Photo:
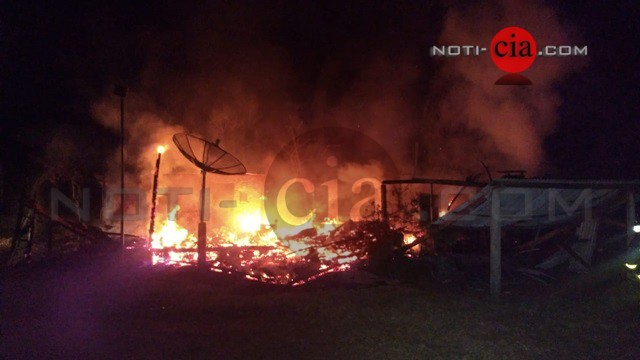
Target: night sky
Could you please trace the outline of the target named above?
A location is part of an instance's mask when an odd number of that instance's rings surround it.
[[[52,157],[46,154],[47,145],[56,134],[76,134],[71,137],[84,152],[75,160],[79,168],[91,173],[106,172],[105,158],[117,148],[118,135],[92,119],[91,104],[108,96],[114,83],[126,84],[134,92],[139,88],[150,64],[162,64],[161,71],[189,74],[200,54],[189,49],[207,47],[191,38],[200,26],[215,39],[219,39],[230,54],[240,57],[253,36],[259,36],[255,43],[268,43],[288,65],[286,94],[297,104],[297,114],[303,121],[314,116],[313,102],[319,86],[325,89],[328,104],[348,92],[360,69],[372,55],[382,53],[390,63],[406,55],[415,60],[417,74],[403,97],[408,103],[425,104],[435,97],[430,80],[442,64],[429,56],[428,48],[437,41],[447,9],[451,6],[463,7],[475,3],[468,1],[441,1],[430,4],[420,1],[384,2],[237,2],[152,4],[140,3],[78,4],[22,1],[3,2],[1,28],[1,90],[2,162],[7,173],[31,175]],[[639,67],[640,3],[633,1],[590,1],[549,2],[562,24],[573,31],[589,48],[588,63],[553,86],[562,97],[555,131],[544,139],[544,161],[551,165],[549,176],[575,178],[639,178],[640,158],[637,153],[640,130]],[[261,29],[259,33],[245,32],[243,24],[254,24]],[[421,107],[417,106],[407,116],[420,116]],[[211,67],[234,65],[214,62]]]

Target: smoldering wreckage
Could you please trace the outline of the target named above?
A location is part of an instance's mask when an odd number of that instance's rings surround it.
[[[506,178],[493,180],[492,174],[446,179],[417,179],[398,172],[375,175],[375,202],[357,217],[330,214],[324,209],[306,207],[295,227],[273,222],[265,213],[264,178],[251,174],[228,176],[197,174],[200,151],[192,151],[192,164],[182,157],[181,166],[192,173],[156,172],[154,185],[146,182],[138,188],[144,201],[137,201],[137,194],[118,195],[118,182],[43,177],[23,199],[11,243],[10,264],[14,266],[82,248],[121,248],[143,253],[156,266],[196,265],[213,271],[239,273],[251,280],[298,286],[332,274],[373,273],[379,279],[403,277],[405,273],[442,282],[471,278],[497,294],[502,285],[530,281],[554,282],[554,274],[564,269],[584,271],[600,260],[633,249],[637,182],[573,181],[527,179],[519,172],[502,174]],[[365,20],[361,37],[339,42],[352,58],[353,44],[372,44],[373,51],[362,51],[362,58],[347,66],[338,62],[319,67],[319,88],[310,91],[314,114],[301,116],[308,128],[329,124],[350,124],[354,118],[380,137],[395,130],[403,136],[386,138],[386,147],[413,142],[414,137],[424,138],[434,150],[444,148],[447,156],[437,157],[424,167],[441,170],[470,161],[466,154],[476,152],[509,154],[492,158],[493,164],[517,164],[530,169],[541,161],[542,139],[553,131],[557,108],[554,84],[578,68],[565,59],[550,59],[536,71],[536,96],[522,98],[511,92],[498,92],[476,85],[498,70],[488,59],[477,66],[451,61],[444,63],[445,69],[435,74],[433,90],[441,100],[429,105],[424,116],[430,118],[426,129],[406,124],[407,115],[425,107],[418,97],[404,95],[418,83],[423,84],[422,64],[383,44],[406,44],[413,49],[423,47],[425,42],[410,25],[387,40],[386,30],[377,35]],[[290,90],[300,88],[282,59],[290,56],[262,36],[274,30],[254,18],[233,12],[219,21],[203,21],[200,16],[190,20],[183,37],[196,39],[188,44],[160,34],[141,45],[154,61],[145,71],[138,93],[127,98],[134,108],[127,122],[127,150],[130,163],[151,165],[146,145],[168,143],[173,133],[207,125],[206,139],[223,134],[242,160],[268,143],[280,144],[288,140],[288,130],[280,119],[290,119],[294,109],[307,109],[303,102],[291,98]],[[504,14],[500,24],[495,16],[469,17],[462,7],[448,12],[437,35],[437,43],[480,43],[492,38],[495,26],[528,22],[540,43],[570,43],[564,27],[551,8],[529,3],[516,6],[500,4],[477,6],[469,13]],[[118,89],[119,110],[109,95],[92,104],[92,118],[116,134],[124,129],[122,118],[125,89]],[[161,44],[167,59],[186,52],[184,70],[156,55],[155,44]],[[198,189],[209,189],[208,216],[205,220]],[[194,190],[173,199],[164,189],[178,186]],[[145,219],[125,222],[122,240],[119,217],[135,213]],[[434,24],[409,7],[419,26]],[[508,130],[492,119],[509,119],[508,137],[502,137]],[[239,39],[225,37],[229,29],[238,29]],[[139,134],[146,134],[148,143],[136,143]],[[241,151],[242,143],[258,143]],[[448,77],[465,79],[453,85]],[[169,102],[167,94],[182,94]],[[362,68],[350,82],[351,75],[356,68]],[[285,27],[282,34],[297,34]],[[477,142],[477,132],[486,140]],[[168,153],[179,153],[173,145]],[[138,176],[152,178],[146,172]]]
[[[244,166],[215,143],[188,141],[191,135],[182,135],[175,143],[184,155],[202,171],[202,194],[191,194],[196,210],[173,203],[158,192],[160,158],[165,149],[159,147],[150,212],[144,198],[133,201],[142,209],[149,233],[126,233],[122,238],[117,226],[105,224],[101,216],[109,199],[119,192],[106,192],[104,184],[75,182],[63,179],[40,179],[22,200],[11,244],[9,266],[20,266],[58,254],[74,251],[114,251],[123,247],[129,253],[143,254],[142,263],[152,266],[196,266],[216,272],[241,275],[250,280],[286,286],[302,285],[331,274],[340,274],[342,281],[358,281],[377,282],[417,277],[443,283],[468,280],[496,295],[505,287],[521,285],[532,281],[546,283],[558,281],[559,274],[590,271],[595,264],[611,259],[624,259],[619,265],[633,281],[640,279],[636,273],[637,231],[636,211],[640,181],[526,179],[523,171],[504,171],[501,177],[493,180],[487,168],[487,182],[478,181],[479,175],[464,180],[415,178],[379,180],[374,191],[377,196],[367,209],[367,215],[356,219],[321,217],[316,209],[311,209],[300,224],[286,228],[271,222],[265,214],[265,197],[262,193],[264,178],[246,172]],[[237,174],[219,206],[232,205],[231,213],[216,219],[216,210],[205,209],[205,198],[212,189],[221,189],[220,184],[206,183],[206,173],[223,174]],[[206,211],[210,217],[213,227],[206,228]],[[124,210],[113,214],[118,218],[128,211]]]

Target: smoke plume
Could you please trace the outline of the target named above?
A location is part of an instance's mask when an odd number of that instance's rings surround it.
[[[430,152],[427,158],[430,167],[444,169],[449,168],[450,172],[469,171],[482,160],[494,169],[516,168],[526,170],[529,176],[552,170],[545,167],[543,144],[544,137],[553,131],[558,120],[556,112],[561,103],[560,96],[554,87],[570,72],[577,69],[577,64],[566,59],[538,57],[531,68],[524,73],[533,81],[533,86],[494,86],[494,81],[504,74],[493,64],[489,55],[485,52],[485,56],[448,58],[442,60],[441,69],[433,83],[432,101],[425,106],[423,138],[428,139]],[[487,4],[466,6],[454,5],[447,12],[439,40],[440,44],[451,44],[480,45],[488,48],[493,35],[504,27],[517,26],[527,29],[534,37],[538,46],[574,44],[576,40],[569,35],[570,30],[563,27],[552,9],[541,2],[498,1]]]
[[[164,186],[171,186],[171,177],[165,175],[179,172],[197,174],[197,170],[172,147],[171,137],[175,132],[189,131],[210,140],[221,139],[221,145],[242,160],[251,173],[264,173],[275,155],[295,134],[323,126],[342,126],[361,131],[381,144],[400,168],[397,177],[420,176],[463,178],[482,171],[481,160],[494,169],[523,168],[532,176],[544,170],[543,138],[552,132],[557,121],[556,111],[562,100],[553,86],[576,67],[567,61],[552,58],[538,59],[525,74],[535,83],[530,87],[496,86],[492,84],[503,74],[492,63],[489,56],[434,59],[427,56],[429,46],[439,44],[476,44],[487,47],[495,33],[505,26],[520,26],[532,33],[538,44],[569,45],[573,40],[551,8],[541,2],[518,2],[504,0],[480,5],[449,1],[443,14],[429,8],[411,9],[382,5],[359,17],[345,9],[327,15],[313,9],[299,15],[295,7],[272,10],[266,6],[237,3],[212,5],[194,12],[176,29],[140,35],[144,40],[143,52],[148,61],[126,100],[127,186],[150,190],[157,144],[171,145],[163,159],[161,177]],[[115,131],[119,125],[118,101],[111,94],[107,94],[93,106],[96,120]],[[119,162],[115,153],[109,183],[116,187]],[[339,24],[323,23],[316,19],[333,20]],[[315,35],[300,35],[295,31],[308,31]]]

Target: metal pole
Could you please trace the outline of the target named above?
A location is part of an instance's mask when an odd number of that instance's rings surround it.
[[[124,167],[125,169],[124,156],[125,130],[124,127],[124,98],[126,97],[127,89],[126,87],[117,84],[114,88],[113,94],[120,97],[120,144],[121,160],[120,187],[120,204],[121,210],[120,229],[121,243],[124,249],[125,240],[124,235],[124,213],[125,209],[124,204]]]
[[[200,222],[204,222],[205,218],[205,199],[206,179],[206,173],[203,169],[202,172],[202,178],[201,197],[200,218]]]
[[[202,180],[200,212],[200,222],[198,225],[198,238],[197,242],[198,258],[198,265],[202,267],[207,266],[206,255],[206,224],[204,220],[205,218],[205,200],[206,178],[206,172],[202,169]]]

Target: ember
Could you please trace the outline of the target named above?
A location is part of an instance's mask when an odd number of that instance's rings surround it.
[[[234,229],[222,227],[215,230],[212,236],[207,236],[207,263],[212,270],[244,273],[247,279],[278,284],[299,285],[327,273],[347,270],[354,264],[367,259],[369,245],[377,241],[378,237],[389,231],[379,222],[349,222],[342,224],[336,219],[328,219],[316,225],[309,224],[298,233],[289,236],[282,240],[277,237],[270,225],[262,223],[260,213],[257,209],[236,215]],[[152,248],[153,264],[159,264],[183,266],[196,264],[198,259],[197,248],[197,237],[173,220],[168,219],[162,225],[159,231],[153,235]],[[175,217],[178,207],[172,212]]]

